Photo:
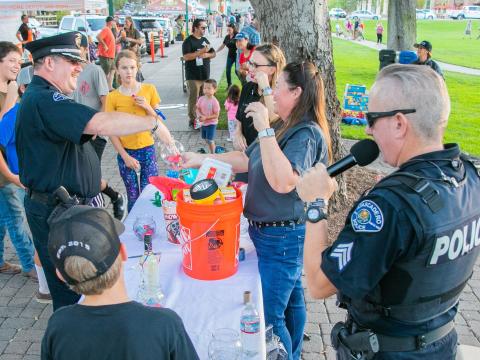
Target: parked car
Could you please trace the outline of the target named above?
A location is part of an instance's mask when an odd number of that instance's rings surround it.
[[[416,19],[425,19],[425,14],[423,10],[424,9],[416,9]]]
[[[149,55],[151,51],[150,47],[151,35],[153,33],[154,47],[155,53],[159,48],[160,44],[159,37],[159,32],[162,28],[158,21],[153,17],[145,17],[136,16],[132,17],[134,24],[135,28],[141,32],[145,37],[145,41],[146,51]],[[167,32],[164,32],[164,42],[166,47],[168,43],[165,37]]]
[[[475,6],[471,5],[473,6],[465,6],[460,10],[449,10],[447,11],[447,15],[451,18],[459,20],[468,19],[480,19],[480,6]]]
[[[175,41],[174,36],[174,32],[173,27],[169,18],[159,17],[156,18],[156,19],[162,27],[164,31],[165,46],[168,48],[169,44],[174,44]]]
[[[351,18],[355,20],[358,19],[370,19],[377,20],[381,17],[380,16],[371,12],[367,10],[359,10],[352,12],[350,15]]]
[[[333,8],[329,11],[329,15],[330,17],[341,18],[346,18],[347,14],[343,9],[339,8]]]
[[[424,14],[424,19],[431,20],[437,19],[437,18],[436,14],[432,11],[428,9],[423,9],[421,10]]]
[[[68,15],[63,17],[60,23],[58,31],[59,34],[74,31],[78,31],[88,36],[91,36],[93,40],[97,43],[96,37],[105,26],[106,17],[97,15],[87,14],[81,14],[79,15]]]

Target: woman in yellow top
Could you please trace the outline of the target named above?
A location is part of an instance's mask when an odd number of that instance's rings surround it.
[[[128,205],[128,211],[130,211],[143,188],[148,184],[149,177],[158,175],[157,163],[155,151],[153,133],[157,134],[161,141],[169,144],[173,143],[173,138],[164,124],[159,120],[159,125],[155,132],[147,131],[120,137],[109,137],[118,153],[117,157],[120,174],[124,182],[127,191]],[[137,72],[140,64],[137,55],[130,50],[122,50],[117,57],[115,63],[121,86],[117,89],[109,93],[106,99],[106,111],[117,111],[140,115],[151,115],[156,116],[155,109],[159,106],[160,98],[154,85],[136,82]],[[137,172],[140,172],[140,179],[137,178]]]

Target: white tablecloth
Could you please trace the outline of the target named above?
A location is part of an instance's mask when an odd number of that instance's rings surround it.
[[[148,184],[125,221],[125,231],[120,238],[126,246],[129,257],[136,256],[143,254],[143,242],[138,240],[133,231],[133,225],[137,216],[147,214],[153,216],[156,222],[157,230],[153,240],[153,252],[161,251],[160,274],[162,289],[166,296],[166,307],[173,309],[182,319],[186,329],[196,349],[200,359],[208,359],[208,346],[213,330],[221,328],[231,328],[239,331],[241,311],[243,307],[243,292],[247,290],[251,291],[261,319],[262,346],[260,354],[256,359],[265,359],[265,350],[263,304],[260,278],[258,270],[256,253],[252,243],[246,234],[241,237],[241,247],[245,247],[246,255],[246,260],[239,263],[238,272],[233,276],[223,280],[209,281],[195,280],[184,274],[182,267],[182,255],[181,246],[169,243],[167,239],[162,209],[153,205],[151,201],[158,188]],[[135,300],[139,279],[138,265],[140,257],[128,259],[125,269],[125,275],[129,296]]]

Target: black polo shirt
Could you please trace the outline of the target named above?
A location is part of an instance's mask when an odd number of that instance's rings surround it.
[[[258,133],[255,128],[253,124],[252,118],[246,117],[245,110],[247,106],[251,103],[260,101],[261,97],[258,93],[258,85],[253,82],[247,82],[242,88],[237,111],[236,118],[241,124],[241,129],[244,136],[246,140],[248,146],[256,140]]]
[[[75,102],[64,94],[43,78],[35,75],[22,98],[17,115],[16,130],[16,142],[19,164],[19,173],[21,182],[28,188],[35,191],[53,193],[61,184],[72,194],[76,194],[82,197],[92,197],[100,193],[100,162],[92,146],[89,141],[92,136],[83,134],[86,125],[97,111],[89,107]]]
[[[18,29],[17,31],[20,32],[21,36],[24,42],[28,40],[28,33],[29,29],[30,29],[28,25],[24,23],[22,23]]]
[[[224,39],[223,42],[223,43],[228,49],[228,58],[229,58],[234,61],[236,61],[236,56],[237,52],[236,41],[234,37],[235,36],[231,37],[227,34]]]
[[[206,59],[204,58],[201,65],[197,63],[196,59],[185,61],[185,70],[186,80],[206,80],[210,78],[210,59]],[[187,38],[186,38],[182,45],[182,54],[184,55],[196,52],[196,51],[204,48],[206,44],[211,45],[207,38],[203,37],[199,39],[192,35],[191,35]],[[209,51],[210,54],[215,51],[212,47]]]

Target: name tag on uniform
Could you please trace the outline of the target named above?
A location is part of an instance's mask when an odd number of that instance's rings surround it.
[[[196,57],[196,66],[203,66],[203,58],[199,57]]]

